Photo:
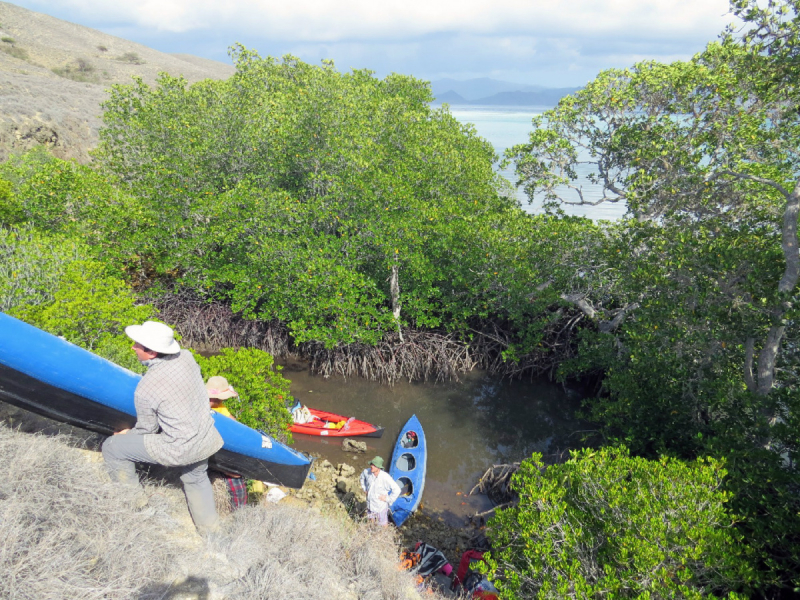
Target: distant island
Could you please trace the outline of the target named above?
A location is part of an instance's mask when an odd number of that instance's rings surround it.
[[[548,88],[543,86],[527,85],[488,78],[476,78],[471,80],[460,81],[452,79],[442,79],[431,82],[432,90],[435,97],[434,104],[467,105],[526,106],[554,106],[561,98],[578,90],[578,87],[556,88]]]

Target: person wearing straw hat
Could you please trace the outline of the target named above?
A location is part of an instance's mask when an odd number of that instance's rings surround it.
[[[216,530],[218,522],[212,487],[207,474],[208,458],[223,447],[223,441],[215,426],[209,408],[207,392],[198,366],[190,351],[181,349],[174,337],[173,329],[164,324],[148,320],[144,324],[126,327],[125,332],[134,342],[132,348],[140,362],[148,368],[136,388],[134,398],[137,420],[133,429],[121,431],[107,439],[102,446],[103,457],[112,480],[141,488],[135,469],[135,463],[140,462],[175,467],[179,470],[189,510],[199,533],[206,534]],[[140,504],[146,504],[146,498]]]
[[[210,406],[212,410],[232,419],[236,420],[225,405],[224,401],[231,398],[238,397],[238,394],[225,377],[219,376],[211,376],[205,385],[208,394]],[[248,499],[247,482],[241,475],[220,471],[228,491],[231,508],[235,510],[247,504]]]
[[[382,457],[376,456],[370,462],[368,468],[363,471],[360,477],[360,485],[367,495],[367,518],[384,526],[388,525],[388,516],[389,508],[400,495],[401,491],[399,485],[387,472],[383,470],[384,464]]]

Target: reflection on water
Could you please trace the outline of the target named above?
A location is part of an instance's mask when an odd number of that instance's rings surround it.
[[[465,497],[484,471],[494,464],[517,461],[536,452],[551,454],[580,444],[573,432],[582,428],[574,414],[580,403],[576,394],[569,394],[560,386],[545,382],[502,381],[479,372],[469,373],[459,383],[421,384],[399,383],[391,387],[359,379],[326,379],[308,374],[306,364],[285,364],[284,375],[292,381],[292,392],[296,399],[309,406],[355,417],[386,428],[383,438],[357,438],[367,443],[367,455],[353,455],[341,451],[341,439],[302,435],[294,435],[296,449],[321,455],[334,463],[346,462],[362,470],[375,454],[388,460],[401,427],[412,414],[416,414],[424,428],[429,450],[423,505],[426,510],[439,513],[453,523],[461,523],[465,517],[491,506],[484,496]]]

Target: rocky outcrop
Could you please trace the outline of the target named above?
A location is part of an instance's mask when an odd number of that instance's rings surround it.
[[[345,438],[342,443],[342,450],[346,452],[361,453],[365,453],[367,450],[367,444],[364,442],[353,440],[349,438]]]

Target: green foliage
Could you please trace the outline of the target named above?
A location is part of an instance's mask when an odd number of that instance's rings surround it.
[[[96,82],[98,79],[95,73],[96,69],[89,61],[83,58],[78,58],[72,63],[68,64],[63,67],[58,67],[51,69],[53,73],[72,80],[82,82]]]
[[[291,435],[288,431],[292,419],[287,407],[294,403],[289,388],[291,382],[282,376],[280,366],[274,364],[274,359],[270,354],[257,349],[243,348],[237,349],[225,348],[218,354],[208,357],[193,353],[201,369],[204,379],[214,376],[224,376],[240,395],[225,401],[225,405],[237,420],[250,427],[262,430],[279,439],[291,441]]]
[[[141,366],[130,348],[131,342],[124,333],[125,326],[142,322],[151,318],[155,311],[150,305],[137,305],[135,296],[121,279],[108,275],[105,266],[93,261],[79,260],[68,263],[57,283],[52,302],[33,305],[19,305],[10,310],[9,314],[55,335],[62,336],[69,341],[134,371],[141,372]]]
[[[156,216],[143,208],[134,198],[119,191],[110,178],[86,166],[56,158],[41,146],[23,155],[13,156],[0,165],[0,178],[12,184],[10,189],[0,180],[0,224],[12,224],[26,222],[38,228],[74,236],[83,240],[90,252],[100,259],[128,272],[135,279],[144,278],[149,271],[146,239]]]
[[[606,200],[626,203],[631,218],[608,229],[609,237],[588,263],[582,288],[561,295],[597,324],[580,333],[580,353],[562,366],[561,376],[601,374],[604,394],[586,403],[587,414],[599,423],[607,440],[624,443],[635,453],[651,457],[664,453],[687,458],[709,455],[736,459],[725,488],[735,493],[730,505],[745,518],[738,526],[759,554],[760,586],[796,586],[798,530],[795,516],[800,506],[791,493],[798,443],[796,412],[799,408],[797,357],[798,280],[797,217],[800,198],[800,118],[796,109],[797,1],[760,3],[735,1],[734,9],[754,22],[739,39],[731,33],[689,61],[670,64],[643,62],[630,68],[605,71],[583,89],[537,119],[528,144],[518,145],[509,154],[530,197],[545,197],[556,215],[559,202],[581,202],[565,184],[575,184],[578,163],[593,163],[592,181],[603,187]],[[754,483],[758,469],[764,469],[762,482]]]
[[[10,181],[0,179],[0,223],[7,224],[17,223],[23,220],[24,216],[21,210],[16,204],[14,200],[13,187]]]
[[[497,307],[481,298],[466,306],[475,295],[492,294],[500,271],[485,264],[495,251],[483,251],[498,224],[526,218],[492,169],[494,153],[490,145],[444,110],[431,108],[428,84],[395,74],[379,81],[369,71],[337,72],[330,63],[315,68],[289,56],[280,61],[237,48],[234,52],[238,72],[226,81],[206,81],[188,87],[183,79],[162,76],[154,89],[140,81],[132,86],[115,86],[105,109],[98,160],[161,218],[151,246],[158,273],[176,270],[185,286],[226,299],[249,316],[284,320],[298,341],[317,340],[329,347],[356,342],[372,343],[396,327],[387,278],[394,265],[400,273],[401,325],[459,328]]]
[[[8,312],[15,307],[29,306],[52,302],[60,281],[67,267],[74,262],[84,259],[87,254],[86,248],[79,243],[61,236],[42,233],[28,226],[0,228],[0,311]]]
[[[6,45],[0,46],[0,51],[4,52],[9,55],[20,60],[25,60],[26,62],[29,58],[29,55],[26,49],[20,47],[12,44],[7,46]]]
[[[719,488],[726,472],[721,463],[711,459],[689,463],[667,458],[651,461],[630,456],[625,448],[575,451],[566,463],[545,468],[538,453],[523,462],[513,479],[512,488],[519,496],[519,505],[498,511],[487,527],[493,547],[486,566],[500,592],[510,598],[688,598],[741,597],[732,592],[745,591],[753,576],[748,550],[733,526],[734,520],[725,507],[730,495]]]
[[[129,51],[124,53],[116,58],[118,61],[136,65],[140,65],[146,63],[137,53]]]

